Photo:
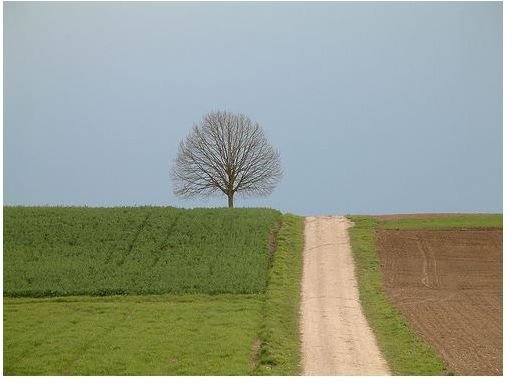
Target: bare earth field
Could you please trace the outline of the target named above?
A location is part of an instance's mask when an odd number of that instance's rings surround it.
[[[502,317],[502,231],[494,229],[460,230],[391,230],[377,229],[377,248],[383,271],[385,291],[414,328],[437,350],[448,364],[451,371],[464,375],[499,375],[503,374]]]
[[[335,217],[308,217],[305,221],[304,265],[302,285],[301,321],[303,370],[305,375],[389,375],[388,367],[376,345],[375,338],[362,312],[354,269],[354,265],[349,242],[348,229],[352,224],[347,218]]]

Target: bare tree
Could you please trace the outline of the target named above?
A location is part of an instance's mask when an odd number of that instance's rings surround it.
[[[233,207],[235,193],[246,195],[269,195],[280,180],[282,173],[278,151],[270,145],[259,125],[243,114],[235,114],[224,111],[215,111],[206,115],[200,124],[195,124],[187,137],[180,144],[176,160],[170,174],[174,184],[174,193],[179,196],[186,197],[191,197],[199,195],[209,195],[220,191],[228,197],[228,207]]]

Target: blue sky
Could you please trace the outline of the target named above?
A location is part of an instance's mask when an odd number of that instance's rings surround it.
[[[280,149],[285,177],[269,198],[235,199],[236,206],[265,206],[300,214],[443,212],[502,212],[502,4],[493,2],[365,3],[15,3],[4,3],[4,205],[78,205],[101,206],[134,205],[225,206],[225,198],[183,200],[173,196],[168,173],[180,141],[204,114],[216,108],[245,113],[261,124],[271,143]]]

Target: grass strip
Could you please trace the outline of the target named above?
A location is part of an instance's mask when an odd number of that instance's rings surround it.
[[[387,298],[383,290],[383,280],[380,265],[375,246],[375,229],[378,222],[371,216],[347,216],[356,224],[350,230],[351,245],[356,267],[361,304],[368,321],[375,334],[379,346],[393,374],[398,375],[445,375],[446,371],[444,363],[431,347],[423,341],[410,329],[405,319]]]
[[[303,238],[304,218],[286,213],[282,218],[282,224],[277,236],[277,243],[272,266],[269,273],[268,284],[263,307],[263,321],[259,336],[261,344],[258,361],[254,374],[259,375],[297,375],[301,373],[301,354],[299,326],[299,315],[301,296],[301,280],[303,265],[302,253],[304,240]]]
[[[503,214],[474,214],[472,215],[460,215],[412,218],[407,218],[392,220],[379,221],[380,227],[387,229],[445,229],[458,228],[462,229],[471,228],[503,228]]]

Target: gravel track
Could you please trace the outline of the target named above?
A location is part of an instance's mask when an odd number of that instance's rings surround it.
[[[389,370],[376,344],[375,338],[363,314],[360,303],[349,239],[348,230],[353,224],[344,217],[306,217],[305,229],[304,269],[302,283],[301,325],[302,337],[302,367],[305,375],[389,375]]]

